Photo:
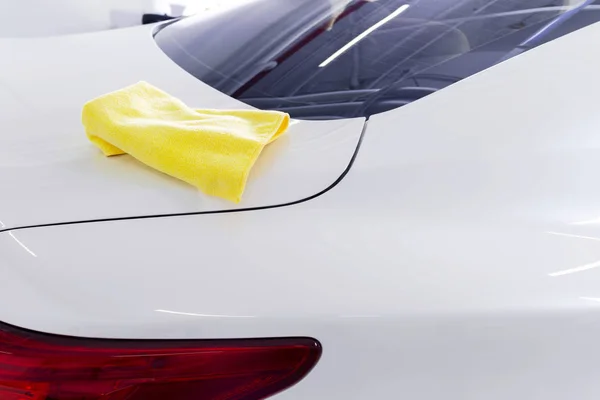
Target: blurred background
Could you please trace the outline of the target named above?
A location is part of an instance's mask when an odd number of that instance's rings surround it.
[[[141,24],[142,14],[165,14],[176,17],[185,14],[191,14],[217,8],[222,8],[253,0],[50,0],[0,0],[0,37],[29,37],[48,36],[104,30],[137,25]]]

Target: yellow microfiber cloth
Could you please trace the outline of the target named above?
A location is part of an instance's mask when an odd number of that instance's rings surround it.
[[[88,138],[107,156],[128,154],[151,167],[196,186],[207,194],[221,197],[237,203],[241,200],[249,173],[264,147],[282,135],[289,127],[289,115],[283,112],[255,110],[200,110],[192,109],[178,99],[145,82],[141,82],[90,101],[83,106],[82,121]]]

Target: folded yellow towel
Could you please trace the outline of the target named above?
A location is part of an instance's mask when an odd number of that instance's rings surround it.
[[[287,130],[289,123],[289,115],[281,112],[254,110],[197,110],[190,108],[179,100],[145,82],[136,84],[92,100],[84,105],[82,119],[87,136],[107,156],[129,154],[142,162],[158,170],[196,186],[207,194],[221,197],[236,202],[241,200],[249,173],[265,145],[275,140]]]

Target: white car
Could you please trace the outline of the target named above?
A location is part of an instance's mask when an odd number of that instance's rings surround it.
[[[597,400],[600,395],[600,190],[600,45],[600,7],[591,1],[545,0],[394,0],[334,2],[327,0],[256,0],[245,5],[153,26],[45,39],[0,40],[0,352],[0,399],[5,400],[195,400],[318,399],[505,400],[510,399]],[[209,197],[126,156],[107,159],[87,141],[79,117],[85,101],[144,79],[199,109],[257,107],[287,111],[295,118],[287,134],[266,149],[252,172],[243,201],[238,206]]]

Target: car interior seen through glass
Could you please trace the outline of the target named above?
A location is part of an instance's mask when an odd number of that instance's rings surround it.
[[[226,94],[258,108],[284,111],[299,119],[332,119],[368,116],[406,105],[514,56],[600,20],[600,0],[275,0],[247,0],[234,7],[185,18],[164,25],[157,30],[155,39],[160,48],[181,67],[205,83]]]

